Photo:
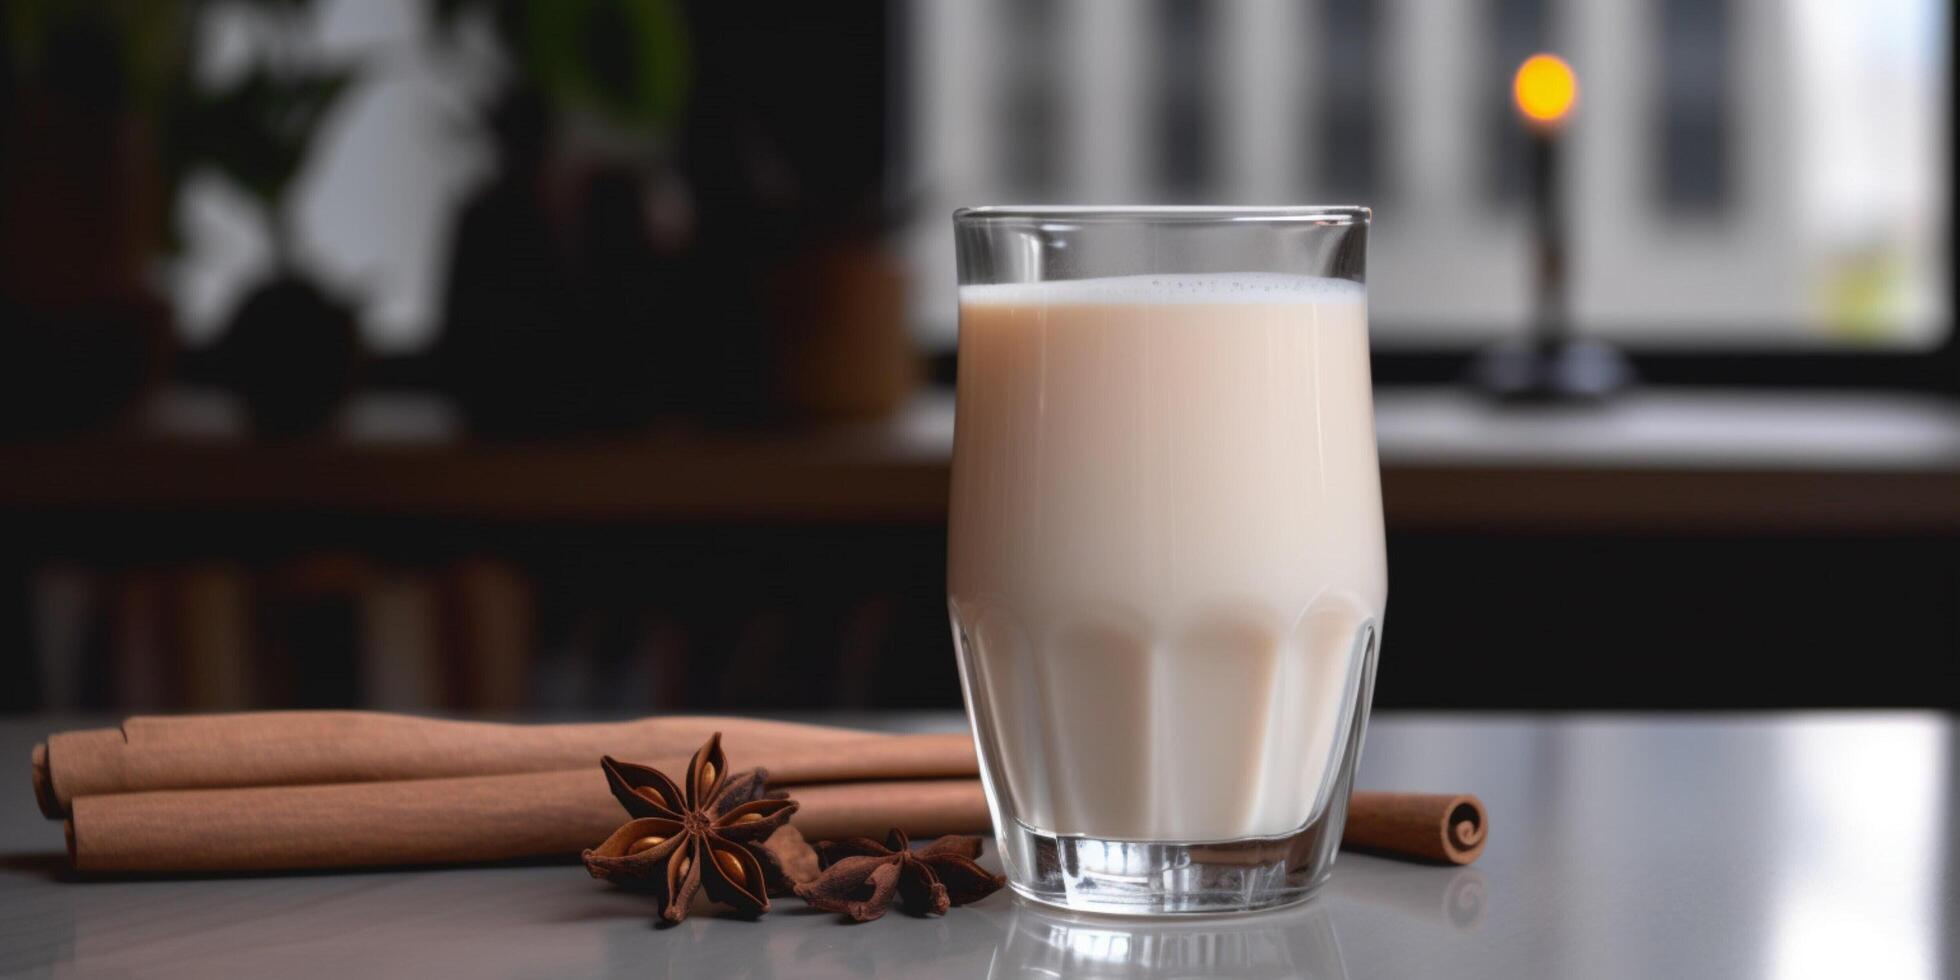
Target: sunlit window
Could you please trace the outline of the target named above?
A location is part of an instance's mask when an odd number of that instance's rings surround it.
[[[1377,207],[1369,268],[1373,335],[1383,347],[1466,348],[1521,331],[1529,320],[1531,253],[1524,195],[1529,143],[1509,92],[1512,72],[1532,52],[1555,52],[1571,66],[1586,97],[1559,132],[1560,194],[1569,223],[1573,327],[1637,349],[1931,349],[1950,331],[1950,282],[1943,263],[1950,224],[1946,6],[1934,0],[1583,3],[1513,0],[1466,3],[1233,0],[1215,3],[1055,0],[1033,16],[1025,5],[916,0],[908,17],[916,92],[903,125],[923,205],[905,238],[914,270],[914,314],[928,343],[948,344],[954,323],[946,213],[958,205],[987,202],[1349,202]]]

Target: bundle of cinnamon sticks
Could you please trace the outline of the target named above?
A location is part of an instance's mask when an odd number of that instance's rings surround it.
[[[880,835],[895,825],[915,837],[986,831],[990,825],[971,739],[966,733],[898,735],[795,723],[727,717],[673,716],[612,723],[517,725],[331,711],[130,718],[119,728],[58,732],[34,750],[35,795],[47,817],[66,820],[73,865],[88,872],[251,871],[466,863],[573,854],[605,838],[621,820],[597,762],[605,754],[675,772],[713,731],[737,765],[767,768],[772,788],[787,789],[802,804],[794,823],[808,839]],[[1347,841],[1439,860],[1466,861],[1481,849],[1482,811],[1477,808],[1474,850],[1450,845],[1449,815],[1463,798],[1355,794]]]

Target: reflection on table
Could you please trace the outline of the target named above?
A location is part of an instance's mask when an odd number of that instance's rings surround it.
[[[1311,900],[1295,908],[1277,912],[1222,918],[1153,918],[1134,921],[1077,915],[1017,902],[988,974],[990,980],[1117,977],[1174,978],[1198,976],[1224,978],[1285,976],[1329,980],[1348,980],[1331,914],[1326,902]]]

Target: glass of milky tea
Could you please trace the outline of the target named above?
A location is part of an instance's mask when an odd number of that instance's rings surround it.
[[[957,416],[950,513],[949,604],[961,675],[1000,851],[1012,888],[1029,899],[1082,911],[1143,914],[1244,911],[1299,902],[1330,876],[1367,717],[1386,593],[1383,523],[1371,394],[1364,265],[1369,209],[1343,206],[1248,208],[1116,207],[975,207],[955,213],[959,282]]]

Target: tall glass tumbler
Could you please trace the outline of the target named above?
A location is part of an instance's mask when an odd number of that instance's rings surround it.
[[[1366,720],[1387,584],[1363,283],[1368,209],[1355,207],[1213,208],[978,208],[955,214],[960,288],[957,418],[950,517],[949,603],[963,684],[1009,883],[1025,897],[1077,910],[1124,913],[1244,911],[1306,898],[1330,874]]]

